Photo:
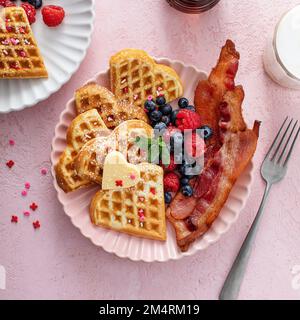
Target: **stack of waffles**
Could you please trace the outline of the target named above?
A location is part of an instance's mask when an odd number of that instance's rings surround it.
[[[20,7],[8,7],[0,10],[0,78],[42,78],[49,77],[42,57],[33,34],[24,9]]]
[[[183,90],[181,82],[175,71],[169,67],[157,64],[143,51],[132,49],[127,49],[120,52],[111,58],[110,65],[111,91],[95,83],[89,83],[77,90],[75,94],[74,103],[77,115],[69,128],[67,136],[67,146],[55,168],[58,185],[67,193],[91,184],[98,184],[100,189],[91,201],[90,214],[92,223],[96,225],[137,236],[151,239],[166,240],[165,210],[163,184],[163,169],[156,165],[147,163],[147,158],[135,143],[137,138],[144,137],[148,139],[153,137],[153,129],[148,123],[148,118],[142,106],[149,96],[155,97],[164,94],[168,102],[182,95]],[[103,185],[108,185],[104,179],[111,177],[117,172],[124,172],[125,167],[116,168],[111,174],[107,174],[108,166],[105,161],[112,152],[117,152],[125,162],[135,166],[135,170],[139,170],[140,175],[130,187],[122,185],[122,178],[115,181],[111,188],[104,190]]]

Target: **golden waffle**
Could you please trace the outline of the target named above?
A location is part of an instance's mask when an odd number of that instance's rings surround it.
[[[129,162],[135,164],[143,162],[147,160],[146,158],[147,154],[142,153],[140,149],[135,142],[137,137],[142,137],[142,136],[151,138],[153,135],[153,129],[151,126],[140,120],[129,120],[124,122],[116,128],[114,130],[109,137],[99,137],[91,140],[84,145],[78,154],[74,162],[76,171],[79,176],[84,179],[100,183],[104,161],[107,154],[113,150],[121,152]]]
[[[83,186],[90,184],[90,180],[83,179],[77,175],[74,165],[74,159],[84,144],[88,141],[100,135],[108,135],[109,131],[100,116],[96,109],[92,109],[76,117],[69,126],[67,134],[67,146],[60,158],[58,163],[55,167],[57,183],[65,192],[73,191]]]
[[[117,100],[113,93],[104,87],[102,87],[94,83],[90,83],[77,90],[75,94],[75,102],[78,115],[79,114],[88,110],[92,108],[96,108],[100,114],[104,122],[108,128],[112,129],[116,127],[121,123],[126,120],[135,119],[142,120],[146,122],[149,121],[147,116],[143,109],[139,108],[132,104],[129,104],[127,101]]]
[[[8,7],[0,10],[0,78],[38,78],[49,77],[42,57],[33,34],[24,9],[20,7]]]
[[[168,103],[169,102],[183,95],[183,87],[180,79],[176,72],[171,68],[162,64],[158,64],[145,52],[141,50],[131,49],[125,49],[111,57],[110,62],[111,87],[113,92],[119,99],[126,100],[138,106],[143,108],[145,102],[149,96],[155,98],[159,95],[164,95]]]
[[[166,240],[166,234],[165,207],[164,201],[163,182],[163,172],[162,168],[156,165],[145,163],[139,164],[141,174],[141,179],[135,187],[117,190],[102,190],[96,193],[91,203],[90,210],[90,214],[93,224],[118,231],[141,237],[159,240]]]

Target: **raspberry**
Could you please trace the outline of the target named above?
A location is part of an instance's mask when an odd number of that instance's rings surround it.
[[[51,27],[55,27],[61,24],[65,16],[65,12],[63,8],[59,6],[49,5],[44,7],[43,6],[42,13],[44,22],[47,26]]]
[[[177,164],[174,163],[174,156],[172,155],[170,155],[170,162],[168,166],[164,165],[163,163],[162,166],[165,172],[166,171],[173,171],[177,168]]]
[[[205,143],[203,139],[195,132],[192,132],[192,134],[190,134],[186,137],[185,138],[184,144],[185,150],[189,157],[195,158],[199,158],[200,156],[204,154],[205,150]]]
[[[186,129],[191,129],[193,130],[199,128],[201,124],[200,116],[197,113],[187,109],[181,109],[178,113],[176,117],[176,126],[182,131],[184,131]]]
[[[2,0],[0,1],[0,5],[1,5],[5,7],[15,7],[16,5],[16,4],[9,0]]]
[[[164,180],[164,191],[167,192],[176,192],[178,191],[180,186],[180,182],[179,178],[176,173],[171,172],[166,174],[165,173]]]
[[[31,5],[27,3],[22,4],[21,6],[25,11],[28,18],[30,24],[33,24],[36,20],[35,15],[36,17],[36,9]]]

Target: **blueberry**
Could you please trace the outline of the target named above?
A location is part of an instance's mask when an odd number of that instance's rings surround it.
[[[159,123],[155,124],[154,129],[155,130],[161,131],[166,129],[167,127],[167,125],[163,122],[157,122]]]
[[[185,108],[185,109],[195,112],[195,107],[192,105],[190,105]]]
[[[186,185],[182,187],[181,190],[182,194],[187,197],[191,197],[193,194],[193,189],[190,185]]]
[[[188,177],[186,178],[190,179],[194,176],[191,174],[189,174],[192,169],[193,169],[193,165],[189,164],[185,162],[183,162],[183,164],[179,167],[179,171],[181,174],[183,176]]]
[[[161,121],[167,125],[169,125],[171,121],[169,116],[165,115],[163,115],[161,119]]]
[[[162,117],[162,113],[160,111],[156,110],[150,113],[150,119],[155,122],[159,122],[160,121]]]
[[[201,134],[202,138],[206,140],[212,137],[213,133],[213,130],[208,126],[203,126],[199,129],[201,130]]]
[[[28,0],[28,3],[34,6],[36,8],[34,9],[39,9],[42,5],[42,3],[43,5],[42,0]]]
[[[185,186],[189,184],[189,178],[185,177],[182,177],[180,180],[180,182],[181,186]]]
[[[176,118],[179,111],[180,110],[173,110],[171,116],[171,122],[174,124],[172,125],[176,125]]]
[[[156,109],[156,105],[154,101],[150,100],[147,100],[144,104],[145,109],[149,112],[151,113],[152,112]]]
[[[162,106],[166,104],[166,100],[164,96],[158,96],[156,99],[156,103],[158,106]]]
[[[170,115],[172,111],[172,106],[170,104],[166,104],[160,107],[160,111],[161,111],[163,115]]]
[[[171,203],[172,200],[172,196],[170,192],[165,192],[164,195],[165,203],[167,203],[167,204]]]
[[[181,98],[179,99],[178,104],[179,108],[187,108],[189,104],[189,103],[188,99],[187,99],[183,97],[184,98]]]

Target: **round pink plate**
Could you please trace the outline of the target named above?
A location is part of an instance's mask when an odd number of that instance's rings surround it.
[[[122,258],[128,258],[135,261],[142,261],[151,262],[158,261],[162,262],[174,259],[179,259],[193,254],[200,250],[204,250],[211,244],[219,240],[221,235],[225,233],[236,220],[248,197],[252,179],[252,173],[253,165],[251,163],[244,173],[238,180],[219,216],[213,224],[209,231],[192,245],[187,252],[183,253],[177,248],[175,234],[170,224],[167,227],[167,241],[163,242],[138,238],[124,234],[94,226],[90,221],[89,212],[90,200],[100,187],[90,187],[81,189],[69,194],[65,194],[58,186],[54,178],[54,185],[57,191],[59,200],[63,206],[65,213],[70,217],[72,222],[80,231],[84,236],[89,238],[95,245],[101,247],[108,252],[113,253]],[[68,102],[65,109],[62,113],[58,124],[55,129],[55,136],[52,143],[52,151],[51,156],[53,177],[54,173],[53,167],[57,162],[59,157],[66,145],[66,132],[69,125],[72,120],[76,116],[74,102],[74,98]],[[195,88],[199,80],[207,77],[206,73],[199,71],[195,67],[186,65],[178,61],[173,61],[166,59],[157,59],[157,62],[169,65],[176,70],[182,80],[185,89],[184,96],[193,101]],[[88,82],[95,82],[103,86],[109,87],[109,70],[98,74]],[[174,101],[174,107],[178,104]]]

